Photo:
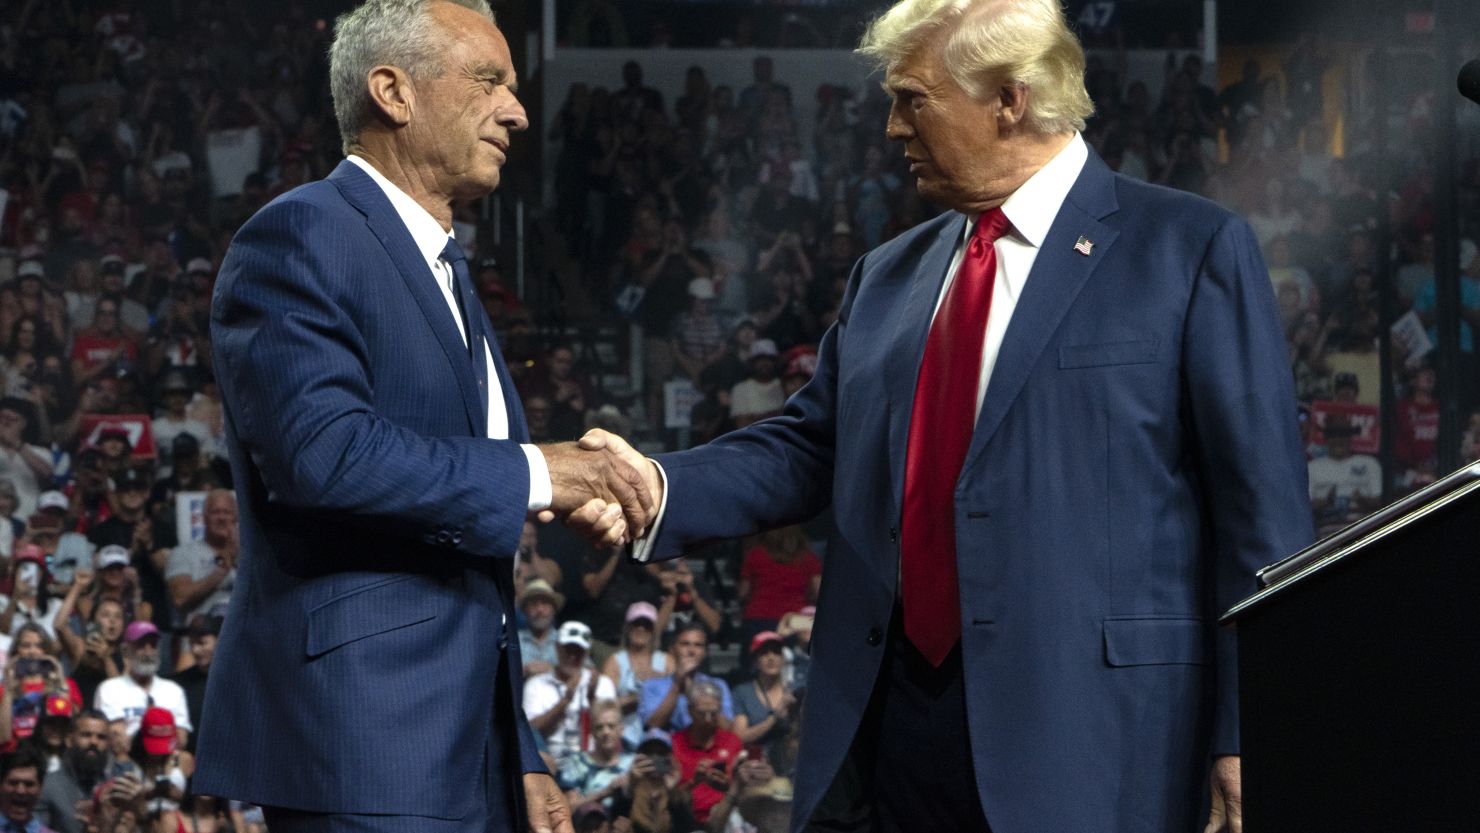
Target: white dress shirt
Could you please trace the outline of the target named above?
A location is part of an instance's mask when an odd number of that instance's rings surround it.
[[[366,172],[382,190],[412,237],[417,249],[429,266],[428,279],[434,281],[448,307],[461,339],[466,346],[468,339],[453,289],[455,277],[451,267],[442,257],[442,253],[452,235],[423,207],[361,157],[350,154],[347,159]],[[505,402],[490,345],[485,343],[484,358],[488,388],[486,436],[492,439],[509,439],[509,428]],[[538,511],[549,507],[552,499],[552,487],[548,468],[543,453],[533,444],[521,444],[529,465],[530,485],[528,501],[528,511]],[[469,315],[476,315],[478,310],[468,310]]]
[[[997,270],[985,334],[977,395],[977,417],[980,412],[990,378],[1011,318],[1043,242],[1067,195],[1080,174],[1088,157],[1088,147],[1077,132],[1069,143],[1004,202],[1000,207],[1011,224],[1010,230],[995,242]],[[974,216],[966,225],[952,259],[935,306],[937,312],[958,271],[979,218]]]
[[[1006,200],[1001,207],[1011,225],[1010,230],[995,242],[996,275],[986,329],[978,384],[976,413],[979,417],[986,390],[1011,318],[1045,238],[1065,199],[1080,175],[1088,157],[1088,147],[1077,131],[1068,144]],[[957,273],[980,216],[966,223],[951,260],[936,303],[936,312]],[[664,493],[656,518],[643,539],[633,543],[633,558],[644,562],[650,557],[652,544],[666,511],[667,497],[666,472],[658,465]]]

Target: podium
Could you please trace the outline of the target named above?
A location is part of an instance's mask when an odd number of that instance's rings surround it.
[[[1363,831],[1480,831],[1480,463],[1461,470],[1260,572],[1261,590],[1225,613],[1221,622],[1235,624],[1238,636],[1244,825],[1249,833],[1356,833]]]

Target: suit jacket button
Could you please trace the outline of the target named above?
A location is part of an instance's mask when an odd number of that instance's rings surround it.
[[[889,540],[891,544],[896,544],[898,541],[898,532],[896,528],[890,528],[889,533]]]
[[[882,632],[878,627],[873,627],[869,629],[866,639],[869,646],[878,646],[882,641]]]
[[[451,538],[450,534],[445,530],[439,530],[436,534],[436,539],[438,543],[444,545],[450,542]]]
[[[454,532],[451,537],[451,541],[454,546],[460,546],[463,540],[463,536],[461,532]]]

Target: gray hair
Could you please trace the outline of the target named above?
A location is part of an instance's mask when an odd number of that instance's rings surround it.
[[[950,76],[975,99],[986,100],[995,94],[994,86],[1007,81],[1030,89],[1025,120],[1028,127],[1046,135],[1083,129],[1094,108],[1084,84],[1086,63],[1082,46],[1067,24],[1059,0],[901,0],[871,23],[857,51],[887,72],[944,29],[950,28],[940,51]]]
[[[688,687],[687,695],[690,703],[702,697],[712,698],[718,702],[723,703],[723,691],[717,684],[709,680],[695,679]]]
[[[441,56],[449,35],[434,22],[430,12],[433,2],[450,2],[495,19],[487,0],[367,0],[362,5],[336,19],[334,40],[329,50],[331,93],[343,148],[346,153],[373,118],[374,106],[368,91],[367,78],[373,67],[387,65],[400,68],[414,80],[439,77],[443,71]]]

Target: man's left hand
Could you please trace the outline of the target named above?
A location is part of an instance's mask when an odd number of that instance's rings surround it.
[[[1204,833],[1243,833],[1240,756],[1222,756],[1214,759],[1211,777],[1211,811]]]
[[[544,773],[526,773],[523,777],[529,833],[574,833],[572,814],[565,796],[551,776]]]

